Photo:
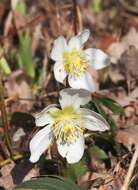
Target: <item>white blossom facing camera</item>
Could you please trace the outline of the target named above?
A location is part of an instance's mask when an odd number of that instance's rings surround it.
[[[35,116],[36,126],[40,127],[45,126],[45,127],[41,129],[38,133],[36,133],[30,142],[30,153],[31,151],[30,161],[34,163],[37,162],[42,154],[49,146],[54,141],[56,141],[59,154],[63,157],[66,158],[68,163],[75,163],[79,161],[83,156],[85,143],[84,140],[84,133],[86,129],[93,131],[104,131],[109,129],[109,125],[103,117],[95,112],[85,108],[81,108],[80,105],[83,105],[87,103],[92,99],[89,92],[85,90],[77,90],[68,88],[60,91],[60,98],[59,100],[61,108],[54,104],[47,107]]]
[[[90,33],[89,29],[85,29],[85,30],[70,39],[68,43],[66,41],[64,37],[62,36],[58,37],[55,41],[51,53],[51,58],[55,61],[54,68],[54,74],[55,78],[58,82],[63,83],[64,79],[68,76],[68,80],[70,87],[77,89],[83,88],[91,92],[95,92],[96,90],[96,84],[89,71],[91,67],[96,70],[101,69],[109,65],[110,61],[108,56],[104,52],[99,49],[94,48],[90,48],[85,50],[83,50],[83,46],[86,41],[88,40]]]

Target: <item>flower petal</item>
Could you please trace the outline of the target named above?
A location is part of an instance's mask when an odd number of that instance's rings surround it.
[[[54,122],[52,118],[48,112],[59,109],[57,108],[57,104],[53,104],[46,107],[46,108],[41,111],[41,112],[34,115],[35,119],[36,126],[37,126],[41,127],[46,125],[49,124],[53,124],[53,122]]]
[[[96,90],[96,85],[93,79],[89,73],[87,71],[86,73],[82,75],[79,77],[69,75],[68,80],[69,84],[72,88],[79,89],[83,89],[87,90],[91,92],[95,92]]]
[[[99,114],[95,112],[84,108],[80,108],[80,111],[82,115],[82,117],[84,121],[85,128],[92,131],[102,131],[109,130],[110,128],[110,127],[107,121]]]
[[[50,57],[54,60],[57,61],[62,61],[63,57],[63,52],[67,50],[67,44],[65,38],[62,36],[58,37],[54,42],[53,49],[52,49]]]
[[[58,82],[63,83],[64,80],[67,75],[67,74],[64,69],[64,66],[62,62],[56,62],[54,65],[54,74],[55,78]]]
[[[77,89],[67,88],[60,91],[60,97],[59,101],[62,108],[66,107],[67,106],[75,106],[77,108],[81,107],[80,106],[80,105],[84,105],[90,101],[91,99],[91,93],[89,91],[82,89]]]
[[[66,158],[68,163],[72,163],[72,164],[77,162],[80,161],[80,160],[82,157],[83,156],[85,143],[84,142],[84,138],[85,137],[81,136],[73,143],[68,145],[69,144],[58,144],[58,152],[59,152],[61,156]]]
[[[85,42],[88,40],[90,33],[91,32],[87,29],[85,30],[84,30],[77,35],[71,38],[68,44],[69,50],[71,50],[75,48],[75,49],[80,50]]]
[[[72,96],[68,95],[69,94],[64,94],[64,98],[63,96],[60,98],[59,99],[60,104],[62,109],[65,107],[72,106],[77,109],[78,108],[80,107],[80,103],[78,106],[78,100],[77,102],[78,98],[78,94],[76,94]]]
[[[84,30],[78,34],[78,37],[80,41],[80,44],[83,45],[88,39],[90,35],[90,30],[88,29],[86,29]]]
[[[52,136],[50,132],[51,132],[51,125],[49,125],[47,126],[42,129],[31,139],[30,143],[29,147],[30,145],[30,153],[31,151],[30,161],[34,163],[38,161],[42,153],[47,149],[50,144],[52,140]]]
[[[101,69],[109,65],[110,61],[110,60],[107,54],[106,54],[102,51],[99,49],[94,48],[90,48],[85,50],[86,58],[92,67],[97,70],[100,69]]]
[[[68,49],[70,52],[73,48],[74,49],[80,50],[81,48],[81,44],[79,39],[78,36],[76,36],[72,37],[69,41],[68,45]]]

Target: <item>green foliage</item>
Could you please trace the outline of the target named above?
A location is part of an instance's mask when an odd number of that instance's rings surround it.
[[[23,16],[25,16],[27,13],[27,8],[25,2],[23,0],[19,0],[17,3],[16,8],[17,13],[18,12]]]
[[[96,111],[100,114],[105,118],[106,118],[106,113],[102,107],[100,99],[96,98],[94,98],[93,105],[94,106],[96,110],[94,111]]]
[[[115,135],[117,131],[117,127],[114,120],[110,117],[107,116],[106,119],[111,127],[111,132],[114,136]]]
[[[86,173],[88,170],[87,166],[86,165],[83,160],[81,161],[77,162],[79,163],[71,164],[69,166],[69,163],[65,171],[65,175],[74,181],[76,181],[78,178],[79,177]]]
[[[103,97],[105,98],[100,98],[101,103],[106,107],[111,110],[114,114],[123,114],[124,112],[124,111],[121,105],[120,105],[115,101],[113,99],[107,98]]]
[[[111,133],[114,134],[116,133],[117,129],[117,127],[114,121],[111,116],[110,116],[104,111],[104,107],[108,108],[111,111],[115,114],[118,114],[119,115],[124,113],[124,111],[122,107],[115,101],[109,98],[103,97],[99,97],[101,98],[94,97],[94,104],[97,109],[98,113],[100,113],[108,122],[111,127]]]
[[[30,32],[26,30],[27,31],[19,33],[19,51],[17,55],[17,59],[19,67],[24,70],[27,75],[33,79],[34,79],[35,75],[35,69],[32,57],[32,46],[31,48],[32,40],[30,34]],[[23,16],[26,16],[27,14],[27,8],[25,2],[23,0],[21,1],[19,0],[17,3],[16,7],[16,11]]]
[[[39,178],[35,180],[32,180],[24,182],[16,187],[15,189],[18,190],[24,189],[41,190],[73,190],[71,189],[76,190],[82,190],[82,188],[81,188],[74,183],[72,181],[62,177],[56,176],[54,176],[50,175],[52,176],[48,176],[41,178]]]
[[[92,154],[90,155],[96,159],[100,160],[104,160],[108,159],[108,155],[106,154],[104,150],[103,150],[97,146],[96,145],[92,145],[89,149],[89,153]]]
[[[94,111],[102,115],[108,122],[111,127],[111,128],[110,132],[114,135],[116,133],[117,129],[116,125],[114,121],[111,116],[109,116],[105,110],[108,109],[114,113],[115,114],[119,114],[117,115],[124,114],[124,111],[122,107],[115,101],[109,98],[103,97],[101,97],[93,96],[93,101],[89,102],[85,107]],[[104,109],[105,108],[107,109]]]
[[[10,66],[8,64],[5,58],[3,56],[0,60],[0,70],[5,74],[10,74],[11,72]]]
[[[25,31],[27,32],[20,33],[19,38],[19,52],[17,56],[17,60],[20,68],[24,70],[26,74],[32,78],[33,80],[35,76],[35,68],[32,57],[31,44],[32,42],[31,37],[29,31]]]
[[[101,13],[102,9],[101,4],[101,0],[93,0],[92,3],[92,8],[93,12],[97,14]]]
[[[97,146],[107,154],[108,153],[112,153],[112,155],[117,155],[117,152],[118,146],[116,142],[116,141],[112,135],[113,134],[107,133],[103,133],[101,134],[97,134],[95,138],[95,145]],[[108,159],[110,159],[109,157]]]

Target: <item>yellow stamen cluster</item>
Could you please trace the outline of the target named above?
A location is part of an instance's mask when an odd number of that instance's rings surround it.
[[[64,62],[64,68],[66,72],[72,75],[79,76],[85,72],[87,70],[88,66],[87,61],[85,57],[84,52],[82,50],[78,51],[75,49],[72,50],[68,52],[64,52],[63,56]]]
[[[66,107],[62,110],[59,110],[51,113],[51,115],[53,118],[55,122],[54,123],[52,129],[53,134],[56,140],[61,143],[65,143],[70,144],[77,140],[80,134],[83,134],[84,128],[83,129],[82,124],[83,126],[81,116],[78,112],[75,111],[73,107]]]

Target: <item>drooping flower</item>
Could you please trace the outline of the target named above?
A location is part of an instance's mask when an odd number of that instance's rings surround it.
[[[58,37],[55,41],[51,53],[51,58],[55,61],[54,68],[54,74],[55,78],[58,82],[63,83],[64,79],[68,76],[68,82],[71,88],[79,89],[82,88],[92,92],[96,92],[96,87],[95,82],[90,73],[90,68],[97,69],[95,70],[101,69],[109,65],[110,61],[108,56],[104,52],[99,49],[94,48],[90,48],[85,50],[83,50],[83,46],[86,41],[88,40],[90,33],[91,32],[87,29],[77,35],[71,38],[67,44],[66,39],[62,36]]]
[[[85,90],[77,90],[68,88],[60,91],[60,98],[59,100],[60,104],[60,108],[54,104],[47,107],[35,116],[36,126],[41,126],[39,127],[46,126],[37,133],[35,135],[30,142],[30,149],[31,153],[30,162],[37,162],[42,154],[49,146],[53,141],[56,141],[59,154],[63,157],[66,158],[68,163],[75,163],[79,161],[83,156],[85,143],[84,140],[84,133],[86,129],[93,131],[104,131],[109,129],[109,126],[105,119],[102,116],[95,112],[85,108],[81,108],[80,106],[85,104],[91,100],[91,97],[89,92]]]

